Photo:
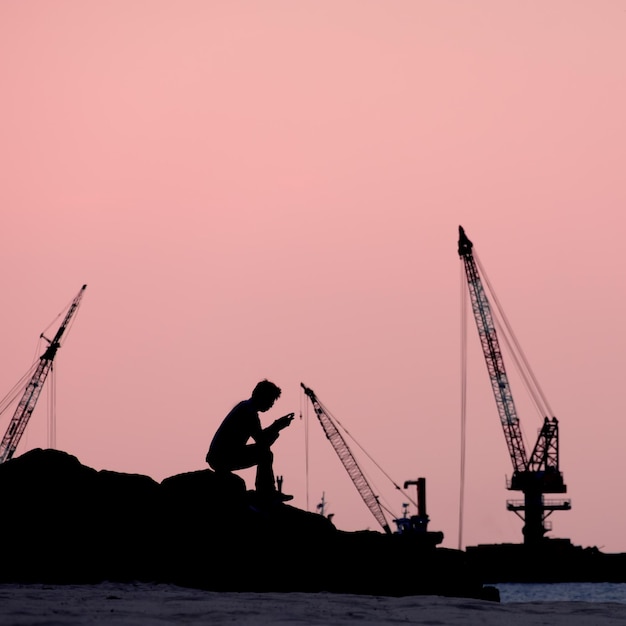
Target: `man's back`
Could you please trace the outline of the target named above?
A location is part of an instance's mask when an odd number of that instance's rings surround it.
[[[261,430],[260,420],[257,412],[250,399],[240,402],[227,414],[215,434],[211,443],[207,457],[207,462],[223,459],[229,456],[232,452],[245,446],[249,439],[257,437]]]

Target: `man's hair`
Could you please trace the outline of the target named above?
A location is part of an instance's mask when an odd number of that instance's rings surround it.
[[[275,401],[281,396],[281,390],[278,386],[266,379],[265,379],[256,384],[251,397],[256,400],[266,400]]]

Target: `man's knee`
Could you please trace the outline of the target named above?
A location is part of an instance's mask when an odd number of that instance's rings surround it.
[[[214,455],[208,455],[206,460],[208,464],[215,472],[224,473],[231,472],[232,470],[231,464],[226,460],[218,457]]]

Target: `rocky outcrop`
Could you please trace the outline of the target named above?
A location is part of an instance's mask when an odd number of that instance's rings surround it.
[[[35,449],[0,465],[2,559],[0,563],[0,582],[91,583],[107,580],[165,582],[212,590],[333,592],[400,596],[428,594],[494,599],[493,590],[484,589],[481,580],[470,570],[464,552],[433,547],[412,535],[386,534],[371,531],[341,532],[325,517],[284,504],[260,508],[242,479],[235,475],[220,476],[208,469],[172,476],[158,483],[148,476],[96,470],[82,465],[76,457],[60,451]]]

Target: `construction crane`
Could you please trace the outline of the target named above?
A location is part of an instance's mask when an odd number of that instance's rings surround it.
[[[301,383],[304,393],[309,397],[316,415],[322,426],[326,435],[353,482],[363,500],[386,534],[391,533],[382,508],[377,498],[344,439],[328,411],[322,405],[313,391]]]
[[[23,394],[0,444],[0,464],[11,459],[18,445],[35,407],[43,386],[50,371],[56,354],[61,345],[60,341],[81,301],[86,285],[83,285],[79,292],[70,305],[63,321],[52,340],[47,339],[43,334],[39,336],[48,342],[48,347],[40,357],[38,364]]]
[[[500,347],[494,319],[473,252],[473,245],[466,235],[463,227],[459,226],[458,253],[463,262],[473,312],[490,380],[513,469],[512,476],[507,486],[509,490],[521,491],[524,496],[523,500],[507,500],[507,510],[515,512],[524,522],[523,531],[524,545],[535,545],[543,540],[546,532],[552,527],[545,520],[555,510],[568,510],[572,507],[569,500],[544,500],[544,493],[566,493],[567,489],[559,465],[558,420],[554,417],[545,417],[530,458],[527,454],[520,425]],[[526,383],[536,390],[535,400],[546,415],[547,402],[542,405],[542,395],[532,374]],[[528,372],[530,367],[525,363]]]

